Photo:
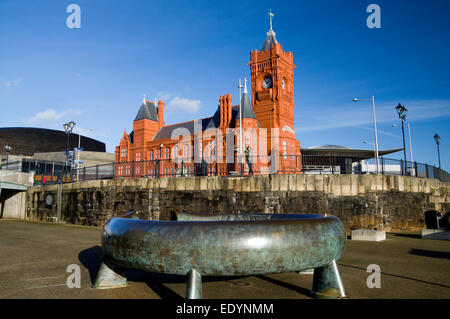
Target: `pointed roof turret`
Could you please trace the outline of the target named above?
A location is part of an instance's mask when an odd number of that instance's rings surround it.
[[[146,100],[145,96],[145,94],[140,108],[134,120],[135,121],[143,119],[150,119],[148,120],[158,121],[158,115],[157,117],[156,107],[155,103],[150,102]]]
[[[261,51],[265,51],[268,50],[274,45],[279,42],[276,40],[276,35],[272,28],[272,18],[274,15],[270,9],[269,14],[270,28],[267,34],[265,41],[261,50]]]
[[[251,118],[256,119],[256,117],[253,110],[252,105],[247,89],[247,80],[245,77],[244,82],[244,90],[241,101],[242,118]],[[239,119],[241,116],[240,112],[238,110],[237,118]]]

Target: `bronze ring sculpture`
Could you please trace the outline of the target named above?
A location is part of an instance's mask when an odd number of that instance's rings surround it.
[[[128,268],[167,274],[188,275],[186,298],[191,299],[202,298],[201,276],[226,276],[253,275],[299,271],[314,268],[313,291],[317,297],[346,297],[342,281],[335,262],[341,257],[345,247],[346,235],[343,225],[336,217],[319,215],[285,214],[248,214],[204,216],[181,213],[177,215],[178,221],[161,221],[139,220],[135,212],[131,212],[123,216],[111,218],[104,227],[102,238],[104,257],[93,288],[111,288],[127,286],[127,280],[123,275],[123,271]]]

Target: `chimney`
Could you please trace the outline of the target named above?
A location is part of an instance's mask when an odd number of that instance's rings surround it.
[[[160,100],[158,102],[158,119],[160,127],[163,127],[164,125],[164,101]]]
[[[227,117],[226,115],[227,120],[226,124],[227,128],[230,124],[232,117],[232,96],[231,94],[227,94],[226,99],[227,103],[226,104],[226,109]]]
[[[224,127],[225,123],[225,100],[224,96],[220,96],[219,100],[220,116],[220,122],[219,127]]]

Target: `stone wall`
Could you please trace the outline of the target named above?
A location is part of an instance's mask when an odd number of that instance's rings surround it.
[[[61,219],[68,223],[101,226],[112,216],[123,214],[134,208],[145,219],[172,219],[175,212],[187,212],[217,214],[232,213],[316,213],[334,215],[340,218],[348,230],[362,227],[374,229],[397,230],[414,230],[425,228],[424,212],[432,208],[444,213],[450,210],[450,184],[431,179],[398,176],[364,175],[258,175],[249,177],[182,177],[151,179],[133,179],[90,181],[63,185],[62,194]],[[27,195],[27,218],[31,220],[54,220],[57,215],[57,185],[30,188]],[[50,194],[53,199],[51,204],[44,199]]]

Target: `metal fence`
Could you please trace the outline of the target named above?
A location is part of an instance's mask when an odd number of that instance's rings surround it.
[[[196,163],[191,160],[177,159],[163,159],[113,163],[73,169],[62,173],[63,177],[57,181],[70,182],[106,179],[143,178],[151,178],[185,176],[218,176],[262,174],[372,174],[410,176],[417,177],[433,178],[446,182],[450,182],[450,174],[443,170],[431,165],[388,158],[380,157],[377,164],[375,159],[365,159],[353,157],[314,155],[281,155],[275,162],[271,156],[256,156],[244,158],[240,164],[218,163],[209,158],[204,158],[200,163]]]

